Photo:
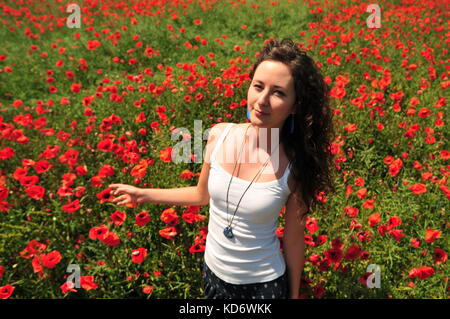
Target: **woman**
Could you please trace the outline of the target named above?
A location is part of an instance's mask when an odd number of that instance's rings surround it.
[[[121,184],[112,184],[113,194],[125,194],[112,201],[123,205],[129,202],[147,202],[177,205],[210,205],[210,211],[203,276],[206,298],[298,298],[300,281],[304,263],[304,231],[306,214],[318,204],[317,192],[334,190],[330,177],[331,155],[328,149],[332,132],[331,114],[327,86],[316,64],[288,38],[281,41],[271,40],[261,50],[250,74],[251,81],[247,98],[248,105],[247,114],[250,123],[221,123],[213,127],[206,148],[205,160],[197,186],[172,189],[141,189]],[[283,241],[284,257],[280,250],[280,245],[275,233],[279,212],[286,205]],[[244,148],[254,158],[259,160],[245,161]],[[241,152],[234,152],[238,145]]]

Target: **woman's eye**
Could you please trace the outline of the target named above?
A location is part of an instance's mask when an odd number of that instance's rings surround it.
[[[282,96],[284,96],[284,93],[282,91],[276,90],[278,91],[274,91],[277,92]],[[260,85],[256,85],[256,84],[253,86],[260,89],[262,87]]]

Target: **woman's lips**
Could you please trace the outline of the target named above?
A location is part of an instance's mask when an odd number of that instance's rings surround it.
[[[267,113],[263,113],[258,111],[258,110],[255,109],[255,114],[259,116],[268,115]]]

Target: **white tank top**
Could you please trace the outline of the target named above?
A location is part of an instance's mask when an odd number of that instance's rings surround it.
[[[279,214],[286,202],[291,191],[288,186],[288,179],[291,163],[286,169],[282,178],[267,182],[253,182],[243,197],[231,225],[234,237],[230,239],[223,234],[224,227],[228,226],[227,215],[227,191],[232,175],[221,167],[216,161],[216,154],[234,123],[230,123],[224,130],[217,142],[211,156],[211,165],[208,182],[208,188],[210,200],[208,232],[204,257],[207,265],[221,280],[233,284],[244,284],[265,282],[273,280],[283,275],[286,267],[284,259],[280,249],[280,243],[275,233],[278,223]],[[230,221],[241,197],[251,182],[233,176],[229,191],[228,200],[228,217]]]

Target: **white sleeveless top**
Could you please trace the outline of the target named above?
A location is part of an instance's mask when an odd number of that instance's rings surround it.
[[[273,280],[283,275],[286,267],[284,259],[280,249],[280,243],[275,233],[278,223],[278,217],[281,210],[286,203],[288,197],[291,192],[288,186],[288,180],[291,163],[287,167],[282,178],[268,182],[253,182],[243,197],[231,225],[234,237],[230,239],[223,234],[224,227],[228,226],[227,215],[227,191],[232,175],[221,167],[216,161],[216,154],[234,123],[230,123],[224,130],[217,142],[211,156],[211,165],[208,182],[208,189],[210,197],[210,202],[208,232],[204,257],[207,265],[215,275],[224,281],[233,284],[244,284],[265,282]],[[231,221],[234,212],[240,199],[251,182],[238,178],[234,176],[229,189],[228,204],[228,220]]]

